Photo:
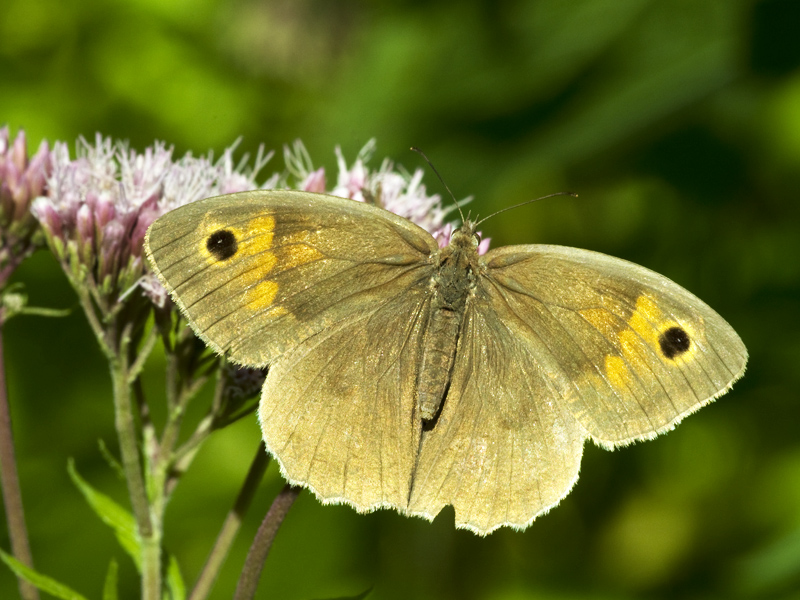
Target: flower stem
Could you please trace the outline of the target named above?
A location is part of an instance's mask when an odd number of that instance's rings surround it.
[[[158,339],[158,333],[155,327],[152,327],[148,332],[141,346],[138,351],[136,359],[129,369],[128,374],[129,380],[131,384],[137,379],[143,368],[146,361],[153,349]]]
[[[282,490],[274,500],[257,532],[246,559],[233,600],[250,600],[254,598],[260,576],[265,562],[280,525],[302,489],[286,484]]]
[[[142,560],[142,599],[147,600],[159,600],[161,596],[160,565],[160,528],[154,528],[151,519],[139,454],[131,400],[131,389],[124,351],[119,356],[110,362],[115,408],[115,423],[119,440],[122,463],[141,542]]]
[[[214,582],[234,540],[269,463],[269,456],[262,442],[259,446],[241,489],[232,508],[229,512],[222,527],[212,550],[189,597],[189,600],[205,600],[213,587]]]
[[[140,535],[147,537],[153,532],[148,507],[148,501],[143,479],[132,409],[130,391],[126,370],[121,360],[114,360],[111,365],[111,373],[113,384],[113,391],[115,406],[115,423],[119,439],[122,462],[131,499],[133,510],[138,526]]]
[[[7,397],[3,351],[3,325],[0,321],[0,480],[13,555],[27,567],[33,568],[33,562],[25,523],[21,491],[17,470],[12,432],[10,411]],[[38,590],[30,583],[20,578],[19,582],[20,596],[25,600],[39,600]]]

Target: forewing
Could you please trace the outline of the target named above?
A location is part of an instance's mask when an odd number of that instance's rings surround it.
[[[653,436],[674,426],[680,419],[726,392],[744,372],[748,352],[735,331],[705,303],[667,278],[632,263],[590,251],[554,246],[518,246],[495,249],[484,257],[485,271],[479,285],[492,297],[492,305],[504,314],[510,329],[549,374],[558,393],[551,399],[564,403],[593,439],[604,446],[614,446]],[[538,404],[551,398],[534,398]]]
[[[407,512],[431,519],[447,504],[454,505],[456,525],[484,535],[501,526],[524,528],[538,515],[548,510],[567,494],[577,479],[585,433],[567,409],[562,385],[558,385],[525,339],[518,336],[503,309],[493,305],[493,297],[479,290],[469,306],[461,331],[449,392],[434,428],[424,432]]]
[[[323,502],[346,502],[362,512],[381,507],[406,508],[422,422],[415,415],[415,386],[422,332],[428,317],[430,301],[426,282],[399,282],[387,291],[381,302],[306,339],[273,364],[266,381],[259,409],[259,418],[267,447],[279,461],[283,475],[291,482],[310,487]]]
[[[402,279],[405,283],[426,276],[430,254],[439,248],[431,235],[408,221],[379,208],[343,198],[293,191],[256,191],[228,195],[191,203],[159,218],[149,229],[144,246],[152,267],[198,335],[218,352],[225,354],[234,362],[256,366],[266,365],[304,339],[385,301],[385,290]]]

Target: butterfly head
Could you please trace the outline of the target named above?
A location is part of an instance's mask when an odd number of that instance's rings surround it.
[[[463,223],[459,228],[455,229],[451,235],[449,246],[461,249],[469,249],[477,251],[481,241],[479,233],[476,230],[476,223],[469,219],[465,219]]]

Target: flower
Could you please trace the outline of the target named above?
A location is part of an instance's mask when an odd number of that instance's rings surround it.
[[[324,167],[311,172],[300,184],[298,188],[304,191],[316,193],[326,193],[326,181]]]
[[[79,139],[76,159],[71,159],[67,145],[59,142],[54,145],[52,172],[48,180],[49,194],[34,201],[33,213],[42,225],[48,244],[60,260],[74,287],[88,286],[101,306],[109,309],[124,298],[138,284],[157,306],[166,306],[166,294],[160,284],[146,271],[143,256],[143,243],[148,226],[161,214],[186,203],[210,196],[257,188],[254,176],[270,157],[260,151],[253,170],[245,172],[244,163],[234,167],[233,156],[235,145],[225,150],[220,160],[214,162],[213,156],[197,157],[188,154],[174,162],[172,157],[173,149],[158,141],[140,154],[125,145],[98,135],[93,146],[83,139]]]
[[[25,134],[21,129],[12,143],[10,144],[9,127],[0,127],[0,288],[4,285],[11,273],[21,261],[36,249],[43,242],[38,234],[38,223],[30,211],[31,201],[45,191],[47,178],[51,168],[51,156],[47,142],[43,141],[35,155],[29,160]]]
[[[446,216],[456,208],[456,204],[444,209],[438,194],[428,195],[425,187],[422,183],[423,169],[416,169],[412,176],[401,169],[397,171],[393,162],[386,158],[377,171],[372,171],[366,166],[375,149],[374,138],[362,148],[352,166],[348,166],[339,146],[335,148],[338,169],[337,182],[330,194],[377,205],[415,223],[433,235],[441,248],[447,246],[456,227],[452,222],[445,222]],[[324,168],[315,169],[304,145],[298,139],[292,146],[283,148],[287,170],[298,180],[297,189],[325,194],[326,177]],[[481,240],[478,249],[479,255],[488,251],[490,239]],[[468,198],[456,203],[460,205],[470,202]]]
[[[142,246],[144,231],[157,215],[157,204],[165,176],[171,164],[171,150],[159,144],[140,155],[129,151],[122,145],[114,145],[110,139],[98,136],[93,146],[81,139],[79,143],[78,156],[72,161],[66,143],[56,142],[53,151],[53,169],[49,181],[49,195],[35,200],[32,211],[42,225],[48,244],[61,263],[75,288],[90,284],[108,304],[113,303],[143,273]]]
[[[365,164],[371,156],[374,150],[375,144],[375,139],[368,141],[359,153],[352,167],[348,168],[339,146],[338,145],[335,149],[339,170],[336,187],[330,192],[333,195],[352,199],[364,202],[365,199],[363,191],[367,187],[369,174]]]

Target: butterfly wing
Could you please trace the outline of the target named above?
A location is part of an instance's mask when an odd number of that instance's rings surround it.
[[[266,446],[278,459],[283,474],[289,481],[309,486],[323,502],[349,503],[361,512],[381,507],[405,508],[421,432],[421,419],[416,415],[415,390],[423,330],[428,318],[430,300],[427,285],[412,285],[389,289],[380,304],[343,321],[307,339],[273,364],[265,384],[259,410],[259,417]]]
[[[429,256],[439,248],[433,238],[418,226],[385,210],[343,198],[292,191],[259,191],[238,193],[194,202],[164,215],[151,226],[144,244],[153,269],[199,336],[217,352],[240,364],[265,366],[303,340],[343,320],[356,316],[385,301],[386,290],[408,285],[426,276]]]
[[[585,433],[560,399],[561,390],[527,342],[493,305],[491,296],[478,294],[467,310],[461,331],[449,391],[434,428],[423,433],[408,512],[432,520],[445,504],[454,505],[456,525],[484,536],[500,526],[527,527],[534,517],[556,504],[572,487],[577,479]]]
[[[730,325],[701,300],[664,276],[626,261],[586,250],[554,246],[519,246],[496,249],[485,256],[486,274],[481,283],[494,297],[493,303],[507,317],[537,356],[563,383],[570,411],[599,445],[612,447],[650,438],[673,427],[684,417],[724,394],[744,372],[747,359],[746,347]]]
[[[155,270],[199,336],[233,361],[254,366],[270,365],[258,412],[266,447],[275,455],[287,480],[310,487],[323,501],[348,503],[363,511],[383,506],[405,507],[420,433],[419,419],[414,418],[414,389],[421,334],[430,306],[429,281],[434,271],[428,258],[439,249],[434,239],[421,228],[386,211],[347,199],[297,192],[262,191],[237,194],[193,203],[159,218],[148,233],[146,248]]]
[[[451,387],[435,429],[424,433],[409,511],[431,518],[446,504],[454,504],[457,525],[485,534],[502,525],[523,527],[567,494],[577,477],[583,439],[589,437],[607,448],[649,438],[673,427],[679,420],[725,392],[743,374],[748,352],[732,328],[706,304],[663,276],[622,260],[589,251],[553,246],[518,246],[495,249],[483,257],[483,270],[460,336]]]

